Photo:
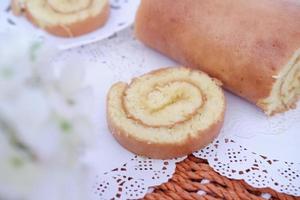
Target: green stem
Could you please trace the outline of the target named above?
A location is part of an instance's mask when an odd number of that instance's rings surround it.
[[[5,130],[3,131],[6,136],[9,140],[11,144],[22,151],[32,160],[36,160],[37,157],[33,151],[34,150],[31,150],[29,146],[20,140],[20,138],[18,138],[16,131],[13,127],[0,116],[0,129]]]

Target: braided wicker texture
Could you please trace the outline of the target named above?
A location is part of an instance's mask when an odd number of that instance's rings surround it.
[[[146,200],[218,200],[222,199],[229,200],[265,200],[266,198],[272,200],[300,200],[300,197],[295,197],[276,192],[269,188],[257,189],[252,187],[243,181],[237,180],[232,180],[222,176],[213,170],[208,164],[206,160],[200,159],[190,155],[187,159],[177,164],[176,170],[173,176],[168,182],[154,188],[153,192],[148,194],[143,198]]]

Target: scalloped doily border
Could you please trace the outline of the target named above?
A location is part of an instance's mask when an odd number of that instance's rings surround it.
[[[291,195],[300,196],[300,164],[298,163],[289,162],[273,159],[263,155],[258,154],[238,144],[232,139],[225,138],[216,140],[211,144],[202,150],[193,153],[194,156],[208,160],[209,165],[216,171],[222,175],[232,179],[245,180],[250,185],[257,188],[262,188],[269,187],[277,191]]]
[[[194,156],[208,160],[210,166],[216,171],[222,175],[232,179],[243,179],[250,185],[257,188],[269,187],[277,191],[296,196],[300,196],[300,164],[296,163],[282,161],[269,158],[251,151],[236,143],[231,139],[224,138],[216,140],[205,148],[193,153]],[[97,176],[94,184],[92,190],[95,199],[138,199],[143,197],[154,186],[159,185],[168,181],[175,171],[176,163],[182,161],[185,157],[179,159],[169,160],[154,160],[135,156],[129,161],[121,166],[103,174]]]

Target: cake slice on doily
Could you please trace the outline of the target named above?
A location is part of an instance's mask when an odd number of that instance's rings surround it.
[[[123,82],[119,82],[113,85],[109,92],[107,102],[107,118],[110,130],[119,143],[129,150],[137,154],[154,158],[164,159],[182,156],[189,154],[209,144],[218,134],[223,123],[225,107],[225,100],[223,92],[219,85],[218,81],[199,71],[185,68],[166,68],[151,72],[135,79],[129,84]]]

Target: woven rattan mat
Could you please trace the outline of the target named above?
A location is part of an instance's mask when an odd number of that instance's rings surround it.
[[[200,159],[190,155],[187,159],[177,164],[176,170],[173,176],[168,182],[154,188],[153,192],[146,195],[144,199],[147,200],[218,200],[222,199],[231,200],[265,200],[266,198],[272,200],[300,200],[300,197],[295,197],[279,193],[269,188],[257,189],[252,187],[243,181],[229,179],[215,172],[208,164],[206,160]]]

